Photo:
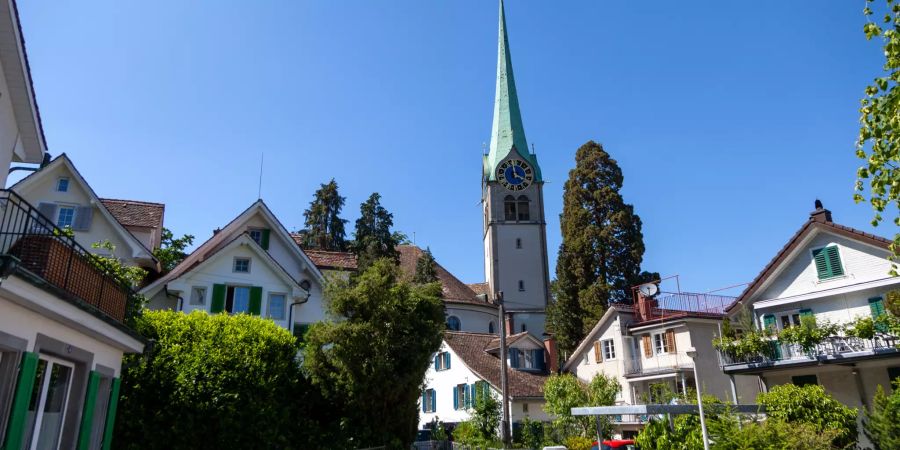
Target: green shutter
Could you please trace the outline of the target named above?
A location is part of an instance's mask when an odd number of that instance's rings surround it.
[[[262,294],[262,287],[254,286],[250,288],[249,313],[253,315],[260,315],[261,310]]]
[[[800,309],[799,312],[800,317],[809,316],[813,316],[813,313],[811,309],[806,308],[804,309]]]
[[[225,306],[226,286],[223,284],[213,284],[212,298],[210,310],[211,313],[219,313],[225,310]]]
[[[21,449],[23,441],[27,416],[27,411],[31,397],[35,379],[38,363],[38,353],[26,352],[22,354],[19,369],[19,374],[11,408],[7,431],[3,449]]]
[[[112,445],[113,433],[121,381],[120,378],[114,378],[112,381],[106,419],[104,434],[102,446],[102,450],[110,450]]]
[[[771,331],[776,331],[776,325],[775,316],[773,315],[764,315],[763,318],[763,324],[765,329],[769,329]]]
[[[830,246],[814,250],[813,255],[818,277],[820,280],[840,276],[844,274],[837,245]]]
[[[263,249],[268,250],[269,248],[270,234],[270,230],[268,229],[262,229],[261,232],[261,240],[260,245]]]
[[[879,297],[868,299],[871,315],[873,319],[877,318],[885,313],[885,309],[883,300],[881,297]]]
[[[95,371],[91,371],[89,375],[83,410],[80,430],[78,440],[78,450],[85,450],[90,447],[91,435],[95,407],[100,379],[100,374]]]

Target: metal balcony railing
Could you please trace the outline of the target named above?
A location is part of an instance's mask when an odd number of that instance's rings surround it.
[[[735,297],[699,293],[677,292],[665,292],[652,299],[648,299],[643,303],[639,301],[635,302],[636,323],[683,317],[699,317],[718,318],[723,316],[726,308],[735,301]]]
[[[636,359],[626,359],[624,365],[626,375],[647,375],[670,371],[689,369],[693,369],[693,361],[685,352],[662,353],[649,358],[644,357]]]
[[[762,351],[749,354],[737,354],[733,351],[725,350],[718,350],[723,366],[773,363],[781,361],[791,361],[814,360],[837,356],[846,357],[856,353],[864,354],[881,350],[897,349],[900,344],[900,337],[884,333],[877,333],[875,337],[871,339],[837,335],[828,337],[814,348],[806,351],[798,345],[784,343],[774,339],[770,341],[768,347]]]
[[[24,269],[118,322],[124,322],[129,302],[135,301],[133,289],[127,280],[119,276],[115,268],[92,254],[55,225],[53,221],[46,217],[16,193],[8,190],[0,190],[0,255],[14,256],[18,261],[18,267]]]

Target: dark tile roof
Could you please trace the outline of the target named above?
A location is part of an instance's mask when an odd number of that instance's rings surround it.
[[[506,340],[507,346],[511,345],[523,338],[528,336],[529,332],[520,332],[520,333],[509,335]],[[485,348],[485,351],[489,351],[499,350],[500,346],[500,340],[499,336],[495,336],[493,340],[489,342]]]
[[[109,199],[101,198],[100,200],[107,209],[119,223],[125,226],[133,226],[151,228],[162,228],[165,208],[165,204],[140,201],[115,199]]]
[[[457,355],[467,367],[498,390],[500,389],[500,361],[498,357],[493,355],[485,350],[493,340],[498,339],[497,335],[484,333],[446,331],[444,335],[445,342]],[[532,397],[543,397],[543,386],[547,378],[547,374],[534,373],[511,369],[508,373],[508,388],[510,397],[514,398]]]
[[[482,282],[480,283],[472,283],[467,286],[477,295],[489,295],[489,284],[486,282]]]
[[[853,228],[835,223],[830,220],[830,213],[826,210],[817,210],[812,213],[810,217],[754,279],[741,294],[736,301],[726,308],[726,312],[730,312],[739,305],[743,304],[748,298],[757,293],[761,286],[800,244],[807,235],[817,228],[832,233],[888,250],[891,240]]]
[[[318,268],[322,270],[357,270],[357,258],[353,253],[328,251],[307,249],[302,250]]]
[[[443,296],[444,302],[475,304],[493,307],[493,305],[478,298],[476,292],[445,269],[440,264],[436,263],[436,270],[438,279],[442,285]],[[423,250],[416,246],[412,245],[401,245],[397,247],[400,253],[400,267],[406,277],[410,279],[415,275],[416,265],[419,257],[423,254]]]

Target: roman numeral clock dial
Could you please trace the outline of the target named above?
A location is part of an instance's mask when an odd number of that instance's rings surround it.
[[[504,187],[511,191],[520,191],[525,189],[533,182],[533,169],[524,161],[517,159],[511,159],[505,161],[498,166],[497,171],[497,178]]]

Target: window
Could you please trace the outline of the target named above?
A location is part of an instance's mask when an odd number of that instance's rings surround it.
[[[517,220],[522,221],[526,221],[530,220],[529,207],[529,198],[523,195],[518,197],[517,206]]]
[[[524,364],[520,367],[527,369],[533,369],[537,368],[536,364],[535,351],[526,350],[525,351],[521,351],[524,355]]]
[[[434,389],[427,389],[423,391],[422,400],[422,404],[423,412],[431,413],[436,411],[436,398]]]
[[[796,386],[800,387],[808,385],[814,385],[818,384],[817,377],[815,374],[810,375],[792,376],[792,384],[796,385]]]
[[[192,305],[205,305],[207,288],[205,287],[195,287],[192,287],[189,302]]]
[[[280,321],[285,319],[286,295],[277,293],[269,293],[267,313],[269,318]]]
[[[520,328],[522,333],[527,331],[527,327],[525,323],[522,323]]]
[[[451,365],[451,357],[449,352],[438,352],[434,357],[434,367],[436,371],[441,371],[450,369]]]
[[[900,378],[900,367],[888,367],[887,370],[889,380],[893,382],[899,378]]]
[[[259,244],[261,244],[262,240],[262,231],[264,230],[258,229],[250,229],[248,233],[251,238],[252,239]]]
[[[515,221],[517,216],[516,209],[516,202],[514,196],[506,196],[504,200],[504,219],[507,221]]]
[[[449,316],[447,320],[447,329],[454,331],[459,331],[461,328],[461,323],[459,318],[455,316]]]
[[[522,249],[522,239],[520,238],[516,238],[515,245],[516,245],[516,249]]]
[[[655,355],[665,354],[670,352],[670,345],[669,341],[666,337],[666,333],[657,333],[653,334],[654,344]]]
[[[250,273],[250,258],[238,257],[234,259],[233,271],[237,273]]]
[[[488,325],[488,333],[490,334],[494,334],[495,332],[495,325],[493,321],[490,321]]]
[[[616,356],[615,351],[615,347],[613,339],[602,340],[602,347],[604,360],[615,359]]]
[[[270,233],[270,229],[256,228],[252,228],[248,230],[249,236],[258,244],[264,249],[268,250],[269,245]]]
[[[523,280],[519,280],[518,283],[518,290],[521,291],[525,291],[524,281]]]
[[[779,321],[782,330],[786,329],[791,327],[800,325],[800,315],[798,311],[794,313],[788,313],[779,315]]]
[[[39,361],[32,392],[31,401],[28,407],[28,416],[33,422],[26,436],[30,448],[57,448],[61,437],[62,427],[65,422],[65,418],[74,368],[70,363],[41,355]]]
[[[528,413],[529,411],[529,404],[526,402],[525,401],[522,405],[522,409],[523,413]]]
[[[225,308],[228,313],[238,314],[236,313],[245,313],[249,312],[250,287],[244,286],[227,286]]]
[[[819,280],[823,280],[836,277],[842,276],[844,273],[841,263],[838,247],[834,245],[816,249],[812,251],[814,262]]]
[[[454,408],[458,410],[466,409],[469,405],[468,396],[465,394],[468,394],[469,386],[466,384],[459,384],[454,387],[455,398],[454,399]]]
[[[61,207],[58,209],[57,222],[57,226],[60,228],[72,227],[74,221],[75,209],[74,207]]]
[[[306,332],[310,329],[310,324],[306,323],[299,323],[295,322],[293,328],[293,336],[298,339],[301,343],[305,341],[305,336]]]
[[[56,190],[59,192],[68,192],[69,183],[69,179],[67,178],[59,178],[57,181],[57,185]]]

